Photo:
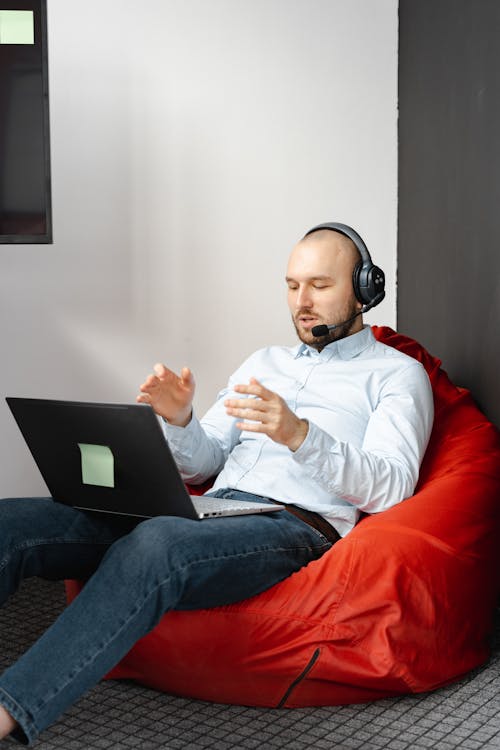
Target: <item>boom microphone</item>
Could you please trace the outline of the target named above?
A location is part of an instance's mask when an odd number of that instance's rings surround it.
[[[322,337],[328,335],[331,331],[344,325],[350,322],[360,315],[362,315],[380,302],[385,297],[385,291],[377,294],[371,302],[363,306],[361,310],[349,318],[339,323],[330,325],[324,324],[314,326],[311,330],[312,335],[315,337]]]

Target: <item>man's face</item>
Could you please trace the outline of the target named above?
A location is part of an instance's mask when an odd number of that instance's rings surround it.
[[[297,244],[290,256],[286,279],[288,287],[288,303],[294,325],[301,341],[320,350],[329,343],[361,330],[363,324],[361,316],[346,324],[342,325],[320,338],[313,336],[311,330],[315,325],[325,324],[329,325],[342,323],[361,310],[362,305],[354,296],[352,277],[354,266],[359,258],[351,241],[336,232],[328,231],[313,233]]]

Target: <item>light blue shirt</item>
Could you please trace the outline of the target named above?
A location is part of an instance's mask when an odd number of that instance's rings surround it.
[[[433,423],[433,395],[427,375],[420,362],[376,340],[368,325],[359,332],[330,344],[320,352],[303,344],[293,347],[272,346],[258,351],[248,358],[231,377],[227,386],[200,422],[195,415],[184,429],[164,422],[164,432],[185,482],[198,484],[217,474],[214,489],[227,487],[249,492],[320,513],[343,536],[355,525],[361,511],[375,513],[390,507],[413,494]],[[252,376],[267,388],[279,394],[297,416],[309,420],[309,431],[302,445],[294,452],[262,434],[239,430],[235,425],[237,420],[225,414],[224,399],[242,396],[233,392],[235,384],[247,384]]]

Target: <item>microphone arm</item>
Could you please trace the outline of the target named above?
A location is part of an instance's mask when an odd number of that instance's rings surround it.
[[[311,332],[314,337],[322,337],[327,335],[331,331],[350,322],[360,315],[365,311],[364,308],[358,312],[354,315],[347,319],[339,323],[330,325],[322,324],[312,327]]]

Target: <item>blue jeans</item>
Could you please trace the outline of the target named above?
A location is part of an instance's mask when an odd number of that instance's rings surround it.
[[[0,500],[0,606],[14,592],[23,578],[34,576],[55,580],[70,578],[88,579],[82,591],[29,650],[0,677],[0,702],[20,725],[12,735],[26,745],[99,680],[171,609],[190,610],[228,604],[253,596],[275,584],[326,552],[332,545],[322,534],[288,512],[218,518],[196,521],[170,516],[162,516],[134,523],[125,518],[100,516],[78,511],[48,499],[26,499]],[[218,494],[248,500],[249,494],[223,489]]]

